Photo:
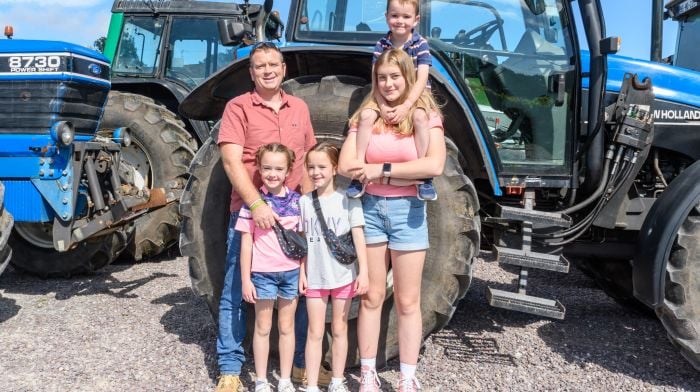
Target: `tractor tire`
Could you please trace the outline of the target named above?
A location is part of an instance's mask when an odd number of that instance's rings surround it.
[[[424,337],[446,325],[452,316],[460,299],[464,297],[471,282],[473,261],[479,250],[480,227],[478,199],[473,185],[463,173],[458,150],[452,141],[446,140],[448,155],[443,175],[433,181],[441,198],[428,204],[430,249],[427,254],[423,276],[421,309],[423,317],[422,329]],[[218,148],[215,143],[216,131],[213,138],[207,141],[197,154],[190,169],[190,177],[181,201],[180,210],[183,217],[183,227],[180,240],[181,253],[189,258],[190,272],[194,291],[206,301],[214,319],[218,320],[218,304],[223,282],[229,197],[231,187],[222,168]],[[344,137],[347,119],[359,104],[364,96],[366,81],[356,78],[339,76],[317,77],[308,76],[285,82],[284,88],[291,94],[305,99],[309,108],[317,139],[341,144]],[[384,307],[377,363],[380,367],[398,355],[397,321],[393,298],[390,271]],[[355,299],[351,310],[348,335],[349,339],[348,366],[359,364],[357,348],[357,306],[359,299]],[[253,318],[250,311],[247,316],[249,329]],[[323,347],[330,347],[328,340]],[[326,353],[326,362],[331,357]]]
[[[10,238],[10,243],[14,253],[11,262],[13,267],[26,273],[44,278],[67,278],[74,275],[86,274],[94,272],[112,263],[127,246],[133,235],[133,228],[131,224],[117,228],[109,234],[93,237],[79,243],[67,251],[63,252],[56,251],[51,244],[51,238],[52,224],[16,222]]]
[[[13,225],[13,218],[11,214],[4,209],[4,186],[0,181],[0,275],[1,275],[9,263],[12,255],[12,251],[9,245],[8,246],[9,237],[11,233]]]
[[[700,286],[700,202],[690,212],[679,229],[666,265],[666,272],[664,298],[661,304],[657,307],[656,312],[665,328],[672,343],[678,347],[683,357],[691,363],[696,369],[700,371],[700,290],[697,290]]]
[[[218,322],[219,300],[222,293],[226,252],[227,229],[230,216],[231,184],[224,171],[216,141],[218,134],[218,123],[213,128],[210,138],[205,141],[193,159],[189,171],[189,177],[179,205],[179,211],[183,220],[180,234],[179,245],[181,254],[188,258],[189,270],[193,291],[204,299],[215,322]]]
[[[164,188],[167,196],[182,191],[187,180],[187,170],[197,148],[196,142],[186,130],[183,122],[173,113],[150,98],[140,95],[115,91],[110,91],[105,110],[100,132],[110,131],[119,127],[129,127],[133,144],[122,149],[121,157],[135,166],[145,179],[147,188]],[[181,219],[175,202],[153,209],[139,217],[135,222],[134,240],[125,251],[137,261],[158,255],[177,241]]]

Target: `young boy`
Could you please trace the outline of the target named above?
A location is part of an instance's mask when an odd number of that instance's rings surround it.
[[[394,48],[401,48],[411,56],[417,69],[417,78],[414,86],[409,93],[407,100],[401,105],[394,107],[389,107],[381,96],[377,97],[383,119],[388,123],[395,124],[400,123],[409,113],[410,109],[419,98],[425,88],[430,88],[428,77],[432,61],[427,40],[414,30],[420,20],[418,0],[389,0],[387,3],[386,20],[390,30],[388,34],[379,40],[375,46],[373,58],[373,64],[383,51]],[[416,109],[412,115],[416,148],[419,157],[424,157],[427,151],[429,140],[429,114],[422,109]],[[360,120],[357,126],[357,157],[363,160],[369,142],[370,134],[378,116],[377,112],[371,109],[366,109],[360,115]],[[426,179],[424,183],[416,185],[418,192],[417,197],[422,200],[437,200],[437,194],[432,183],[432,179]],[[359,198],[364,192],[364,185],[357,180],[353,180],[347,190],[347,196],[351,198]]]

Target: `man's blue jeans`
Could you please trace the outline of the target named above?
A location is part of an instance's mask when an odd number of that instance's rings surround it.
[[[217,340],[217,348],[218,362],[220,373],[226,375],[240,375],[245,358],[243,347],[243,343],[246,333],[246,325],[245,316],[246,304],[242,304],[242,287],[239,258],[240,258],[241,234],[234,229],[238,216],[238,212],[232,212],[230,218],[227,235],[227,248],[224,283],[219,308],[219,330]],[[296,367],[305,368],[304,352],[306,341],[308,322],[305,299],[301,297],[296,312],[295,326],[296,344],[295,348],[294,363]]]

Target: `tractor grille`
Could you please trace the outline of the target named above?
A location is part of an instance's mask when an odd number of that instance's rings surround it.
[[[103,109],[108,93],[108,87],[72,81],[28,80],[5,80],[0,82],[0,134],[16,133],[39,134],[45,134],[49,132],[51,126],[58,121],[70,121],[75,128],[76,134],[91,135],[95,133],[102,115]]]

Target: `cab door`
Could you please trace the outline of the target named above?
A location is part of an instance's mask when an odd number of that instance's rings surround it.
[[[557,187],[571,187],[573,150],[579,107],[580,77],[578,53],[574,30],[569,21],[573,20],[569,1],[557,0],[433,0],[422,2],[421,30],[444,66],[459,77],[456,82],[462,91],[471,96],[467,101],[475,103],[474,113],[480,120],[481,131],[491,151],[496,151],[494,159],[500,186]]]

